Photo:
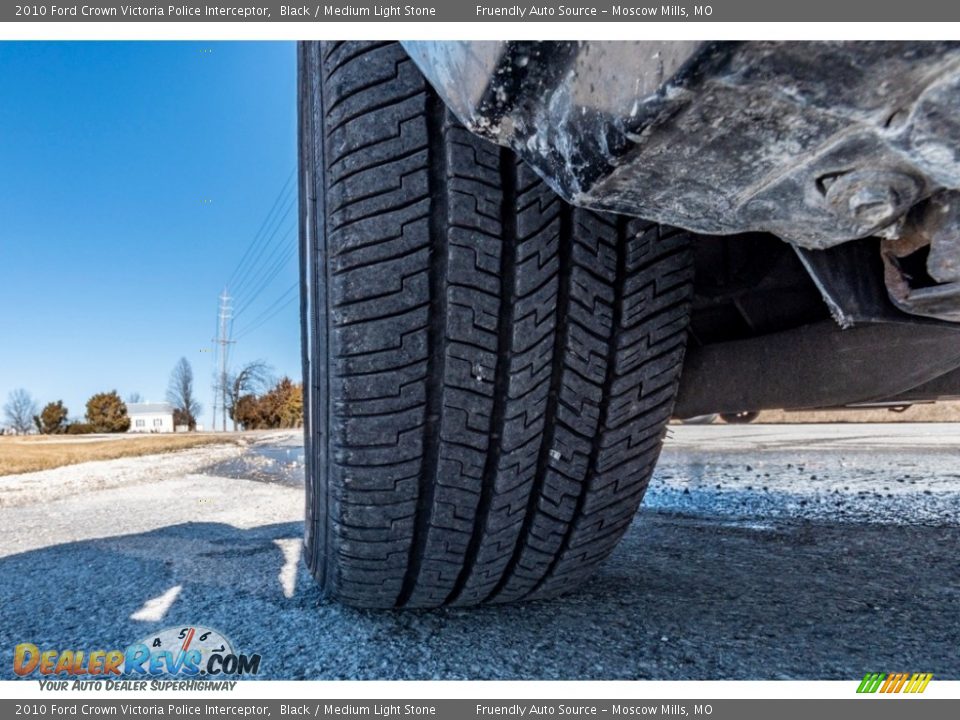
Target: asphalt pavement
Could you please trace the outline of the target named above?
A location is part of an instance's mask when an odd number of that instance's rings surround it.
[[[12,677],[12,648],[22,641],[53,648],[119,648],[165,627],[197,624],[221,630],[239,651],[262,654],[261,677],[284,679],[851,679],[872,672],[931,672],[940,679],[960,676],[960,425],[882,425],[674,426],[642,509],[617,551],[589,583],[556,601],[427,612],[357,611],[322,599],[300,560],[303,503],[302,450],[297,434],[270,436],[249,449],[227,448],[126,460],[0,479],[0,678]],[[78,473],[107,480],[78,490]]]

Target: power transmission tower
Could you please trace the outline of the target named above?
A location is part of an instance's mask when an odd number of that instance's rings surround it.
[[[227,416],[227,380],[228,358],[228,347],[234,343],[230,336],[232,312],[231,298],[225,287],[220,297],[220,301],[218,317],[218,325],[219,329],[218,336],[213,341],[219,348],[220,362],[219,385],[222,421],[222,430],[226,432]],[[214,411],[214,431],[215,429],[216,411]],[[215,405],[217,394],[215,392]]]

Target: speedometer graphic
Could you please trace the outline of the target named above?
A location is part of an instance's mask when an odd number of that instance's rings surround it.
[[[203,626],[195,625],[170,627],[144,637],[132,646],[138,650],[125,658],[124,673],[132,673],[147,671],[154,675],[158,672],[196,674],[205,675],[211,656],[216,655],[227,657],[235,655],[232,643],[219,631]]]

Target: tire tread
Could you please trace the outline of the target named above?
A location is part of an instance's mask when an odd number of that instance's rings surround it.
[[[314,219],[326,235],[321,279],[328,301],[326,358],[317,358],[309,376],[330,387],[314,425],[328,417],[325,472],[311,471],[307,522],[326,531],[308,533],[308,563],[327,593],[354,605],[378,607],[432,607],[550,597],[577,585],[606,557],[629,525],[647,485],[672,408],[685,342],[692,278],[688,235],[647,222],[571,208],[512,153],[476,138],[447,111],[397,43],[322,43],[314,54],[319,88],[312,105],[324,166],[316,172],[323,217]]]

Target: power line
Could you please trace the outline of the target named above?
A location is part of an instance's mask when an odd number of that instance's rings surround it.
[[[238,336],[239,339],[248,335],[257,330],[279,314],[291,304],[299,298],[295,296],[292,297],[268,317],[256,325],[250,327],[243,332],[243,334]]]
[[[272,265],[264,270],[260,282],[256,287],[252,289],[250,296],[243,301],[238,308],[235,317],[239,317],[245,311],[254,304],[257,299],[265,290],[269,288],[272,282],[289,263],[292,258],[296,255],[298,249],[296,244],[292,244],[280,255],[275,260]],[[288,231],[287,236],[293,231],[293,227]]]
[[[292,181],[297,174],[294,167],[281,187],[264,219],[230,274],[219,300],[214,346],[215,377],[219,388],[215,389],[213,407],[214,411],[213,428],[216,429],[218,409],[224,432],[227,425],[228,397],[227,378],[230,365],[231,346],[239,339],[265,324],[295,300],[299,281],[285,291],[244,327],[238,335],[234,334],[235,321],[243,313],[256,306],[263,293],[269,289],[297,252],[297,242],[288,242],[297,226],[297,222],[288,223],[289,216],[297,206],[298,197],[293,191]],[[234,298],[240,299],[235,308]]]
[[[258,315],[243,327],[238,335],[238,338],[247,335],[264,321],[273,317],[275,309],[281,309],[276,307],[288,299],[295,299],[296,295],[293,298],[289,297],[299,289],[299,279],[277,297],[273,302]],[[282,306],[285,307],[287,303]]]
[[[258,249],[252,256],[245,269],[239,276],[233,286],[235,292],[243,292],[250,283],[256,281],[258,267],[269,262],[276,251],[282,247],[282,242],[286,236],[281,236],[279,243],[274,243],[278,232],[285,223],[292,210],[297,204],[296,196],[290,196],[289,202],[285,203],[283,212],[279,219],[275,222],[272,230]]]
[[[284,292],[269,306],[240,331],[236,339],[238,340],[248,335],[261,327],[278,314],[293,302],[299,298],[298,290],[300,285],[299,280]]]
[[[257,243],[268,224],[274,212],[280,204],[281,199],[289,193],[289,189],[290,183],[295,174],[295,168],[287,178],[257,232],[246,249],[227,281],[227,287],[231,286],[253,249]]]
[[[248,247],[243,261],[238,264],[225,285],[235,291],[247,282],[254,271],[264,252],[274,238],[278,229],[285,219],[293,203],[289,198],[285,198],[276,215],[266,219],[262,227],[262,231],[256,241]],[[281,212],[285,210],[281,217]]]

